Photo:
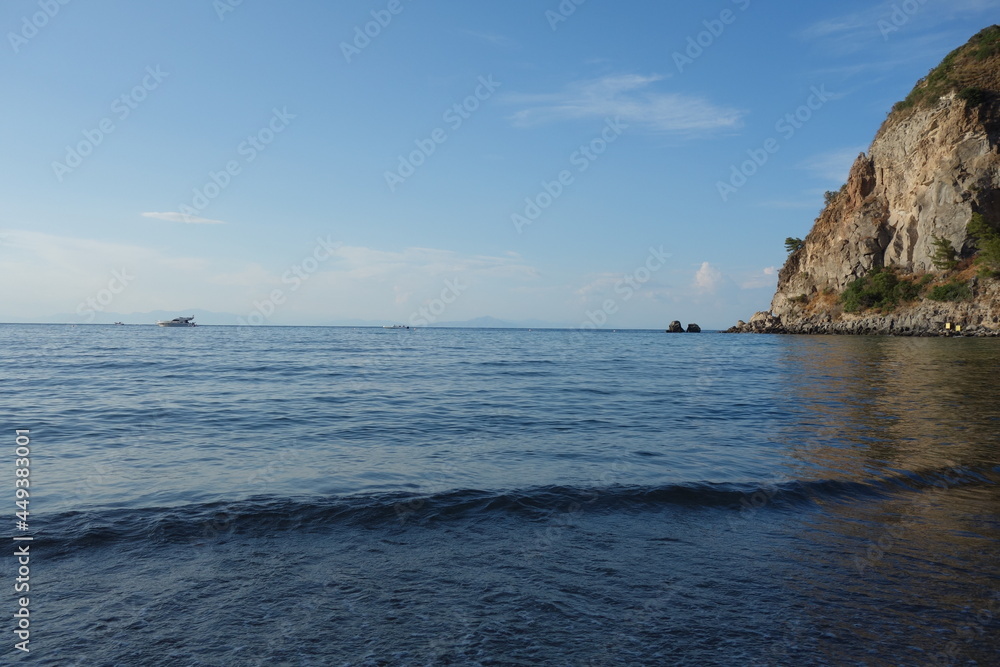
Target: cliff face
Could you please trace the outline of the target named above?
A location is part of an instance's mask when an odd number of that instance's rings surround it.
[[[845,313],[838,297],[852,282],[882,267],[894,267],[900,275],[934,273],[927,281],[957,279],[954,271],[947,276],[933,264],[935,236],[949,241],[961,258],[970,258],[977,250],[966,229],[973,213],[980,213],[988,224],[1000,229],[1000,58],[996,45],[1000,40],[1000,26],[992,26],[951,54],[889,115],[867,152],[858,156],[843,187],[828,203],[800,248],[791,254],[781,271],[771,310],[785,330],[808,332],[888,332],[933,330],[949,320],[1000,331],[1000,290],[995,279],[975,278],[968,259],[962,266],[972,296],[961,302],[944,303],[916,297],[890,311]]]

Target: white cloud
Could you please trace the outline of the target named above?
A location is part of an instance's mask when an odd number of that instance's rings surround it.
[[[719,106],[703,98],[679,93],[659,92],[651,90],[651,86],[665,77],[655,75],[649,76],[630,74],[609,76],[572,83],[559,92],[538,94],[510,94],[503,97],[507,103],[526,107],[512,114],[512,121],[519,126],[532,126],[565,120],[614,118],[620,116],[625,123],[641,125],[654,130],[670,132],[690,132],[736,128],[740,126],[743,112],[733,108]]]
[[[772,276],[776,274],[777,270],[775,266],[771,266],[763,269],[763,274],[768,276]]]
[[[724,277],[721,271],[712,266],[709,262],[703,262],[695,274],[694,283],[697,289],[706,292],[714,292],[723,283]]]
[[[144,212],[140,214],[145,217],[180,223],[193,224],[228,224],[223,221],[186,215],[178,212]]]

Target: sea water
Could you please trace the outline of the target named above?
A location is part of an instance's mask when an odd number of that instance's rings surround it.
[[[622,331],[215,327],[1,325],[0,398],[8,443],[3,447],[10,537],[15,530],[15,429],[30,430],[30,611],[30,654],[17,650],[14,540],[0,559],[4,587],[3,663],[46,665],[626,665],[1000,664],[1000,341],[978,339],[749,336]]]

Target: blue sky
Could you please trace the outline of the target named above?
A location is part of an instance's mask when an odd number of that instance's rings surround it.
[[[265,2],[260,0],[101,1],[9,0],[0,6],[2,104],[0,182],[0,321],[47,321],[60,312],[85,322],[96,313],[207,310],[233,314],[233,323],[334,324],[355,321],[429,323],[487,317],[615,328],[662,328],[675,319],[720,329],[769,305],[787,236],[804,236],[821,208],[823,191],[838,188],[892,106],[944,55],[1000,16],[1000,0],[811,3],[722,0],[700,3],[581,0],[478,2],[410,0]]]

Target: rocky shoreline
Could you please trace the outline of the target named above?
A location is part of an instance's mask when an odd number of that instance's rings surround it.
[[[960,318],[950,319],[945,314],[942,319],[929,320],[920,318],[911,312],[902,314],[883,316],[865,316],[839,321],[824,320],[820,318],[799,320],[786,324],[777,316],[765,311],[757,312],[748,322],[741,321],[723,333],[787,334],[792,335],[883,335],[909,337],[1000,337],[1000,330],[995,322],[990,322],[993,326],[982,324],[963,324]]]

